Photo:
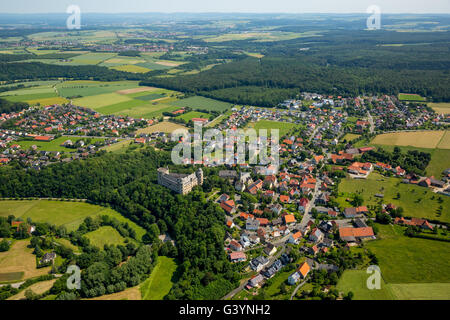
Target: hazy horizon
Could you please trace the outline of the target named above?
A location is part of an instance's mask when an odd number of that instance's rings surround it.
[[[231,0],[225,1],[193,0],[189,1],[177,0],[167,0],[163,3],[145,0],[99,0],[95,1],[89,0],[42,0],[38,1],[22,0],[16,0],[12,2],[0,2],[0,13],[7,14],[30,14],[65,13],[68,5],[78,5],[84,13],[110,14],[148,13],[245,13],[250,14],[254,13],[295,14],[307,13],[326,14],[351,14],[366,13],[366,9],[370,6],[375,5],[379,6],[382,12],[388,14],[450,14],[450,0],[436,0],[425,3],[420,0],[398,0],[394,1],[388,0],[343,0],[339,1],[327,0],[308,1],[296,0],[280,0],[276,2],[264,0]]]

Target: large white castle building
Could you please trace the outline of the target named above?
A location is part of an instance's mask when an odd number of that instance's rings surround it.
[[[189,175],[187,174],[170,173],[169,168],[158,168],[158,184],[168,188],[177,193],[185,195],[192,191],[193,188],[198,185],[202,185],[204,179],[203,172],[201,168],[194,173]]]

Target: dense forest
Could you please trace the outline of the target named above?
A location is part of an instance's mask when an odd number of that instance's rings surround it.
[[[57,164],[44,168],[39,172],[28,170],[0,168],[0,197],[52,197],[85,198],[94,203],[110,206],[148,230],[146,242],[157,241],[157,235],[161,232],[170,232],[177,243],[178,260],[182,262],[180,269],[180,279],[173,288],[168,297],[172,299],[219,299],[236,286],[239,277],[234,268],[228,260],[223,249],[225,230],[223,210],[207,200],[202,190],[198,188],[187,196],[175,195],[167,189],[156,184],[156,167],[170,164],[170,155],[165,153],[156,153],[153,149],[149,148],[141,151],[121,155],[107,154],[91,158],[85,161],[75,161],[65,164]]]
[[[432,97],[436,101],[450,101],[450,78],[447,71],[371,69],[359,67],[347,67],[313,64],[308,57],[300,58],[265,57],[261,59],[250,58],[217,66],[213,69],[192,75],[160,78],[155,76],[142,84],[158,86],[181,91],[195,93],[235,103],[245,103],[273,107],[292,92],[306,91],[351,96],[367,93],[397,94],[401,92],[413,92],[428,97]],[[278,102],[273,96],[279,96]]]
[[[88,79],[103,81],[128,80],[139,80],[143,79],[143,75],[111,70],[105,67],[97,66],[63,66],[59,65],[45,64],[38,62],[12,62],[8,63],[0,62],[0,81],[21,80],[25,79],[30,80],[43,80],[59,78],[71,78],[83,80]]]

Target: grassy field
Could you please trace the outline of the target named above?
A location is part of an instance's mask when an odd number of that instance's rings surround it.
[[[9,251],[5,252],[0,252],[0,274],[5,281],[16,281],[35,277],[46,274],[50,271],[51,267],[36,269],[36,257],[32,253],[33,249],[27,247],[30,243],[29,239],[27,240],[19,240],[14,242]],[[10,276],[8,280],[8,274],[12,273],[17,277],[11,280]],[[23,278],[18,278],[21,274]]]
[[[128,288],[126,290],[119,292],[94,298],[88,299],[89,300],[112,300],[116,301],[123,300],[142,300],[141,297],[141,293],[138,286],[130,288]]]
[[[60,96],[65,97],[69,97],[80,96],[84,97],[91,96],[119,91],[120,94],[123,90],[131,90],[139,88],[139,84],[138,81],[119,81],[111,82],[89,81],[67,81],[57,85],[56,87]]]
[[[356,134],[347,133],[342,139],[343,140],[347,140],[345,141],[350,142],[360,137],[360,135]]]
[[[97,110],[102,107],[113,105],[115,105],[119,103],[131,101],[131,99],[126,96],[115,93],[107,93],[98,95],[89,96],[73,100],[73,104],[78,106],[87,107],[92,109]]]
[[[401,93],[398,95],[398,99],[401,101],[425,101],[426,99],[417,94],[409,94]]]
[[[106,215],[113,217],[122,222],[127,222],[136,232],[139,240],[145,234],[145,230],[133,222],[112,209],[81,202],[50,201],[46,200],[9,200],[0,202],[0,216],[6,217],[11,214],[26,220],[29,216],[33,221],[42,222],[47,222],[59,226],[63,225],[70,231],[75,231],[86,217],[93,217],[102,215]]]
[[[149,278],[141,285],[140,289],[143,300],[162,300],[170,291],[174,283],[174,275],[177,268],[177,265],[174,259],[162,256],[161,255],[158,259],[157,263]]]
[[[441,141],[444,137],[448,135],[448,131],[422,131],[420,132],[406,132],[392,133],[382,134],[377,136],[372,140],[371,144],[383,145],[406,146],[411,146],[421,148],[426,148],[435,149],[433,148],[450,149],[450,144],[448,141],[450,138],[445,137],[444,141]]]
[[[169,104],[179,107],[189,107],[195,110],[201,110],[216,111],[223,112],[231,108],[232,104],[225,102],[220,101],[199,96],[190,97],[185,99],[178,100]]]
[[[275,129],[279,130],[279,134],[280,138],[288,133],[291,129],[295,127],[295,123],[281,122],[266,120],[260,120],[260,121],[248,123],[250,124],[246,127],[249,128],[254,128],[257,132],[262,129],[267,129],[268,131],[268,135],[270,135],[270,129]]]
[[[450,114],[450,103],[428,103],[428,106],[432,108],[436,113],[441,114]]]
[[[104,106],[99,108],[96,108],[96,111],[102,114],[121,114],[123,111],[128,110],[146,105],[148,104],[144,101],[138,100],[129,100],[127,101],[121,102],[116,104]]]
[[[137,130],[137,134],[150,134],[155,132],[159,132],[172,133],[174,130],[179,129],[186,129],[187,131],[187,128],[179,124],[174,123],[170,122],[161,122],[154,125],[144,128]]]
[[[25,293],[28,289],[29,290],[33,291],[33,293],[38,294],[42,294],[51,289],[56,279],[45,281],[44,281],[36,283],[18,293],[18,294],[11,297],[6,300],[20,300],[25,299]]]
[[[206,113],[191,111],[192,112],[188,112],[177,117],[175,118],[182,119],[188,122],[194,118],[202,118],[209,119],[210,115]]]
[[[403,227],[388,225],[378,225],[379,231],[377,236],[379,240],[370,241],[364,245],[378,256],[379,264],[384,279],[388,284],[393,283],[450,283],[450,257],[449,244],[445,242],[439,241],[415,238],[410,238],[403,235]]]
[[[110,245],[123,245],[125,239],[121,236],[117,230],[109,226],[103,226],[98,229],[94,231],[90,232],[84,235],[90,240],[91,244],[99,248],[103,249],[105,244]]]
[[[434,176],[438,178],[441,177],[443,171],[449,168],[450,168],[450,161],[449,163],[450,155],[450,150],[439,149],[438,149],[431,150],[432,157],[431,160],[426,169],[426,172],[428,176]]]
[[[107,151],[108,152],[118,153],[122,153],[126,151],[128,147],[132,142],[131,140],[124,140],[119,142],[103,148],[103,150]]]
[[[394,205],[403,207],[405,216],[409,216],[430,219],[434,219],[446,222],[450,222],[450,197],[441,196],[443,202],[442,204],[443,208],[441,216],[438,216],[436,212],[441,204],[438,201],[439,196],[427,188],[422,187],[415,185],[405,184],[401,183],[401,179],[392,177],[384,177],[380,174],[374,172],[366,179],[354,179],[348,178],[342,179],[338,189],[340,194],[337,200],[340,205],[344,207],[351,207],[350,203],[345,200],[354,193],[361,192],[361,190],[365,205],[374,205],[380,200],[374,196],[379,193],[384,194],[383,203],[393,203]],[[400,199],[396,199],[398,193],[400,193]]]
[[[390,284],[389,286],[391,290],[398,300],[450,300],[450,283],[409,283],[407,284]]]
[[[370,275],[366,273],[366,270],[346,270],[342,275],[336,287],[339,291],[346,294],[350,291],[354,293],[354,300],[394,300],[395,298],[390,287],[381,279],[381,289],[379,290],[375,289],[371,290],[367,288],[367,280]]]
[[[135,65],[130,64],[128,65],[123,65],[111,67],[111,69],[127,72],[134,73],[146,73],[152,70],[149,69],[141,66]]]
[[[74,143],[83,138],[64,137],[64,136],[48,142],[42,141],[27,140],[15,141],[14,143],[19,145],[26,150],[30,148],[31,146],[36,145],[39,151],[48,151],[71,152],[75,152],[77,149],[72,149],[61,146],[65,141],[70,140]],[[100,138],[94,138],[96,139],[91,139],[91,144],[96,142],[104,140]]]
[[[415,150],[432,154],[431,155],[431,160],[426,169],[427,176],[441,177],[442,172],[446,169],[450,167],[450,163],[448,159],[450,159],[450,131],[413,132],[407,132],[387,134],[381,135],[372,140],[369,145],[377,147],[381,147],[386,150],[392,152],[395,146],[398,146],[404,152]],[[360,147],[364,145],[362,144],[357,146]]]

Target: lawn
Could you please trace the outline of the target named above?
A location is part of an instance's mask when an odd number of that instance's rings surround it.
[[[106,215],[113,217],[122,222],[127,222],[136,232],[138,240],[147,232],[141,227],[112,209],[86,203],[82,202],[53,201],[43,200],[9,200],[0,202],[0,216],[6,217],[11,214],[26,220],[29,216],[33,221],[42,222],[47,222],[59,226],[63,225],[70,231],[75,231],[86,217],[92,217],[102,215]]]
[[[371,274],[367,274],[365,270],[346,270],[342,275],[336,287],[339,291],[346,294],[350,291],[354,293],[354,300],[394,300],[395,298],[392,292],[390,287],[385,283],[383,279],[381,281],[381,289],[378,290],[376,289],[371,290],[367,288],[367,280]]]
[[[414,185],[401,183],[401,179],[393,177],[385,177],[378,173],[374,172],[366,179],[352,179],[348,177],[342,180],[339,186],[339,196],[337,200],[342,207],[351,207],[351,204],[344,200],[349,197],[354,193],[361,192],[365,205],[375,205],[380,200],[374,196],[379,193],[384,194],[383,203],[393,203],[394,205],[403,207],[405,216],[417,217],[419,218],[434,219],[446,222],[450,222],[450,198],[433,193],[430,189]],[[444,200],[442,204],[443,208],[441,216],[438,216],[436,212],[441,204],[437,201],[440,196]],[[397,199],[397,193],[400,193],[400,199]]]
[[[394,283],[446,283],[450,282],[450,252],[448,243],[440,241],[406,237],[403,233],[404,227],[388,225],[378,225],[379,231],[377,236],[379,240],[370,241],[365,244],[366,248],[370,249],[377,256],[384,281],[389,284]]]
[[[169,104],[179,107],[189,107],[195,110],[201,110],[214,111],[223,112],[231,108],[232,104],[225,102],[220,101],[199,96],[190,97],[185,99],[178,100]]]
[[[103,226],[98,229],[94,231],[84,234],[89,239],[91,244],[99,248],[103,249],[105,244],[110,245],[123,245],[125,239],[120,235],[118,231],[110,226]]]
[[[11,278],[8,279],[8,274],[14,274],[15,279],[11,279],[13,281],[31,278],[46,274],[50,271],[51,267],[36,269],[36,257],[32,253],[34,249],[26,247],[30,244],[30,239],[27,240],[19,240],[14,242],[9,251],[5,252],[0,252],[0,272],[1,278],[5,279],[10,280]],[[23,278],[18,278],[20,273]]]
[[[268,130],[267,133],[270,137],[271,131],[270,129],[279,130],[279,136],[280,138],[284,136],[285,135],[297,125],[293,124],[295,123],[281,122],[266,120],[259,120],[261,121],[253,122],[249,123],[248,127],[246,128],[254,128],[259,136],[259,130],[266,129]]]
[[[450,149],[450,144],[445,142],[450,139],[446,138],[443,144],[441,140],[447,132],[443,131],[420,131],[418,132],[403,132],[382,134],[377,136],[372,140],[372,144],[384,145],[405,146],[409,146],[421,148],[429,148],[433,149],[439,147],[437,148]]]
[[[170,291],[174,283],[174,275],[177,269],[177,265],[174,259],[162,256],[159,256],[157,262],[149,278],[141,285],[140,289],[143,300],[162,300]]]

